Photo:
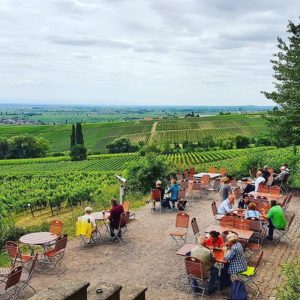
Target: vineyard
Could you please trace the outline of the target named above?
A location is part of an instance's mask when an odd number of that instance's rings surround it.
[[[184,141],[197,142],[207,136],[211,136],[215,139],[225,139],[239,135],[243,135],[251,137],[255,137],[261,132],[266,130],[264,119],[258,115],[233,115],[231,116],[219,116],[195,118],[175,119],[163,119],[155,121],[157,124],[156,129],[153,133],[152,140],[159,142],[157,143],[168,142],[182,143]],[[106,145],[116,138],[125,137],[129,139],[134,143],[143,142],[148,143],[154,121],[132,121],[128,122],[119,122],[103,123],[83,124],[83,132],[86,146],[90,152],[107,153]],[[0,125],[0,138],[7,138],[18,135],[30,134],[30,135],[42,137],[49,141],[51,147],[50,152],[62,152],[69,151],[70,141],[71,125],[52,125],[10,126]]]

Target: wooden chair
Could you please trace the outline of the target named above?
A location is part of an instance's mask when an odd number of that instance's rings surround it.
[[[182,189],[182,187],[179,192],[177,206],[178,210],[183,211],[181,210],[186,210],[187,199],[186,196],[186,189]]]
[[[129,223],[129,217],[130,217],[128,213],[124,212],[121,215],[118,228],[112,232],[114,236],[113,235],[112,240],[119,240],[117,241],[122,242],[122,239],[125,234],[128,230],[127,224]]]
[[[223,216],[220,220],[220,225],[222,226],[235,228],[234,227],[236,217],[234,216]]]
[[[258,187],[258,192],[263,193],[268,193],[269,191],[269,189],[267,185],[265,184],[267,183],[260,183]]]
[[[202,186],[200,182],[198,181],[193,181],[192,186],[191,184],[191,189],[189,194],[189,198],[194,199],[200,199],[201,195],[201,188]]]
[[[217,173],[216,170],[217,169],[213,166],[210,166],[208,170],[208,173]]]
[[[225,216],[223,215],[218,214],[218,211],[217,206],[215,201],[213,201],[211,205],[212,210],[215,220],[218,221],[222,218]]]
[[[276,186],[271,186],[269,189],[269,193],[272,195],[280,195],[281,189],[280,187],[275,185]]]
[[[201,178],[201,189],[205,191],[208,191],[210,184],[210,176],[208,175],[203,175]]]
[[[189,181],[185,179],[186,180],[181,180],[179,183],[181,189],[187,189],[189,184]]]
[[[275,227],[274,232],[277,236],[275,239],[277,244],[284,238],[286,238],[288,240],[289,244],[289,246],[292,242],[291,238],[288,235],[288,233],[293,222],[295,217],[295,212],[290,219],[290,220],[287,225],[285,229],[283,230],[281,230],[276,228]]]
[[[130,212],[130,202],[128,201],[124,201],[122,205],[123,205],[124,212],[129,214],[130,219],[132,217],[134,217],[135,220],[135,214],[134,212]]]
[[[204,280],[203,276],[202,265],[200,260],[194,257],[186,257],[185,260],[185,266],[188,283],[189,289],[189,294],[190,294],[192,290],[195,294],[201,294],[201,300],[203,296],[207,285],[208,280]],[[194,289],[193,288],[193,284],[195,280],[197,281],[198,289],[198,290],[202,290],[202,292],[199,292]]]
[[[13,300],[17,299],[18,296],[20,292],[18,285],[19,284],[23,269],[21,265],[16,267],[12,268],[8,275],[3,277],[0,277],[0,298],[3,299],[8,299]],[[8,297],[10,298],[5,298]]]
[[[88,221],[81,219],[83,218],[78,218],[77,222],[76,223],[76,236],[79,236],[81,240],[81,241],[80,245],[83,247],[90,247],[96,244],[96,240],[94,238],[93,229],[92,224]]]
[[[219,170],[219,173],[223,176],[227,174],[227,169],[223,167],[222,166]]]
[[[11,241],[7,241],[5,245],[7,253],[9,257],[11,262],[11,266],[14,267],[16,263],[20,263],[22,266],[22,267],[26,269],[33,258],[33,256],[26,254],[22,254],[20,250],[18,245],[15,242]]]
[[[288,193],[290,194],[287,194],[282,204],[281,205],[282,208],[284,212],[288,215],[290,214],[287,210],[288,208],[293,195],[293,193]]]
[[[238,229],[249,230],[250,228],[250,221],[246,219],[242,218],[235,218],[235,220],[234,227]]]
[[[160,204],[160,213],[162,212],[162,208],[161,193],[159,189],[152,189],[151,192],[151,201],[154,202],[159,202]]]
[[[50,225],[49,232],[58,235],[56,236],[60,236],[62,234],[63,226],[63,222],[59,220],[52,220],[50,223]]]
[[[187,213],[183,212],[178,212],[176,218],[176,223],[175,225],[176,229],[175,231],[170,233],[170,237],[178,244],[178,240],[180,240],[186,243],[186,238],[188,229],[189,221],[189,216]]]
[[[198,243],[198,239],[200,234],[200,232],[198,224],[196,220],[196,218],[192,218],[191,225],[193,232],[196,243]]]
[[[42,254],[43,260],[41,265],[45,265],[44,271],[46,272],[54,269],[59,265],[57,264],[62,264],[64,267],[64,271],[60,272],[61,273],[66,271],[67,269],[63,261],[64,256],[67,243],[67,234],[63,234],[57,238],[56,243],[54,248],[46,251]]]

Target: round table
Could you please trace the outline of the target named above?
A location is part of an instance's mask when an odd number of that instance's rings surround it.
[[[19,239],[21,243],[32,245],[42,245],[47,244],[57,239],[57,235],[53,233],[47,232],[38,232],[34,233],[30,233],[23,236]]]

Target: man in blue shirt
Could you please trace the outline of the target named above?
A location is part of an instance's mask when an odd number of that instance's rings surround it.
[[[233,211],[234,199],[235,201],[234,195],[230,194],[229,194],[228,198],[222,202],[218,210],[218,214],[223,215],[225,215]]]
[[[172,207],[175,208],[175,203],[177,202],[179,195],[180,187],[178,183],[177,185],[177,181],[174,177],[172,180],[171,178],[171,184],[170,188],[166,191],[166,193],[170,193],[171,194],[170,199],[172,203]]]

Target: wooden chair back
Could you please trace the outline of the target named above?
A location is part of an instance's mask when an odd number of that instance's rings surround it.
[[[237,218],[235,219],[235,223],[234,227],[238,229],[249,230],[250,228],[250,221],[246,219],[242,218]]]
[[[265,184],[267,183],[260,183],[258,187],[258,192],[264,193],[268,193],[269,191],[269,189],[267,185]]]
[[[130,202],[128,201],[124,201],[122,205],[123,205],[124,212],[129,212],[130,208]]]
[[[254,272],[254,276],[255,276],[257,269],[259,266],[261,262],[263,257],[263,253],[265,252],[261,251],[254,267],[255,268]]]
[[[221,226],[231,227],[234,228],[235,220],[236,217],[234,216],[226,216],[226,215],[220,219],[220,222]]]
[[[193,232],[193,233],[195,237],[198,237],[200,232],[198,224],[196,220],[196,218],[192,218],[191,225]]]
[[[202,186],[200,182],[196,181],[194,181],[191,186],[191,191],[200,191],[201,190],[201,186]]]
[[[180,184],[180,188],[183,189],[187,189],[189,184],[188,180],[182,180],[178,183]]]
[[[217,169],[213,166],[210,166],[208,170],[208,173],[217,173],[216,170]]]
[[[183,228],[187,229],[189,224],[189,214],[188,214],[184,212],[179,212],[178,214],[177,212],[176,221],[176,228]]]
[[[63,222],[59,220],[52,220],[50,223],[50,225],[49,232],[58,235],[56,236],[60,236],[62,234],[63,226]]]
[[[54,250],[56,252],[60,252],[65,250],[67,243],[67,234],[64,234],[62,235],[57,238]]]
[[[124,212],[121,214],[120,221],[120,227],[122,227],[127,226],[127,225],[129,222],[130,218],[130,214],[128,212]]]
[[[279,186],[271,186],[269,189],[269,193],[272,195],[280,195],[281,189]]]
[[[259,219],[257,218],[250,218],[246,219],[249,220],[250,227],[249,229],[255,232],[260,232],[262,228],[262,225]]]
[[[212,211],[214,216],[218,215],[218,211],[217,206],[215,201],[213,201],[211,205]]]
[[[219,170],[219,173],[223,176],[227,174],[227,169],[223,167],[222,166]]]
[[[210,176],[208,175],[203,175],[201,178],[201,185],[204,187],[209,185],[210,181]]]
[[[191,257],[189,256],[185,258],[185,261],[186,273],[189,278],[204,280],[203,279],[202,265],[200,260],[194,257]]]
[[[160,190],[156,189],[152,189],[151,192],[151,198],[153,201],[160,202],[161,200],[161,194]]]
[[[14,268],[13,268],[9,274],[7,278],[7,280],[5,286],[5,290],[8,290],[9,288],[14,286],[18,284],[20,281],[21,276],[22,272],[22,266],[18,266]]]
[[[12,263],[16,258],[20,257],[19,256],[19,250],[18,246],[15,242],[11,241],[7,241],[6,244],[5,243],[7,253],[11,260]]]
[[[184,199],[185,199],[186,189],[181,188],[179,192],[179,197],[178,195],[179,199],[179,200]]]

